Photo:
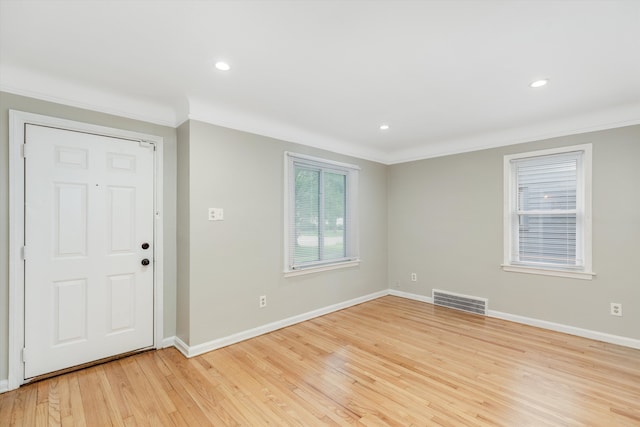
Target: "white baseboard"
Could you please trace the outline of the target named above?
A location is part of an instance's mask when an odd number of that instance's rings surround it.
[[[393,289],[389,289],[389,295],[420,301],[425,302],[432,304],[434,302],[433,301],[432,297],[425,296],[397,290]]]
[[[189,346],[177,337],[175,339],[175,345],[177,349],[187,357],[192,357],[220,348],[289,326],[317,317],[375,299],[389,294],[388,290],[381,291],[315,310],[261,326],[207,342],[193,346]]]
[[[433,297],[392,289],[388,289],[367,295],[274,322],[204,343],[192,346],[188,345],[178,337],[169,337],[162,340],[162,348],[174,346],[185,356],[189,358],[220,348],[289,326],[384,296],[390,295],[423,302],[433,304]],[[488,310],[487,316],[550,330],[632,348],[640,349],[640,340],[556,323],[492,310]],[[0,392],[7,387],[7,381],[0,381]]]
[[[9,391],[8,382],[8,380],[0,380],[0,393],[5,393],[3,392]]]
[[[176,337],[174,336],[170,336],[172,337],[165,337],[160,344],[159,348],[165,348],[169,347],[176,346]]]
[[[604,333],[547,321],[492,310],[488,310],[487,316],[500,319],[528,325],[554,331],[582,337],[617,345],[638,349],[640,349],[640,340],[631,338]],[[396,296],[429,303],[434,304],[431,297],[390,289],[388,294]]]
[[[537,327],[554,331],[582,337],[617,345],[638,349],[640,349],[640,340],[581,328],[571,326],[512,314],[492,310],[488,310],[488,316],[518,323]]]
[[[174,346],[186,357],[191,357],[189,354],[189,346],[185,343],[179,337],[175,337],[175,341]]]

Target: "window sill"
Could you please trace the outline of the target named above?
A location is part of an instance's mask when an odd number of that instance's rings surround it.
[[[512,272],[531,274],[543,275],[559,277],[572,278],[586,280],[591,280],[597,273],[591,272],[572,271],[562,270],[548,269],[535,267],[510,265],[501,264],[503,271]]]
[[[349,261],[333,264],[324,265],[315,267],[310,267],[302,269],[296,270],[288,270],[284,271],[284,277],[292,277],[302,275],[310,274],[319,272],[339,269],[353,267],[358,266],[360,262],[359,258],[358,260]]]

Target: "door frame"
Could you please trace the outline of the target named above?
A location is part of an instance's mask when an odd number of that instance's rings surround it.
[[[9,297],[8,390],[14,389],[25,383],[22,355],[25,335],[24,312],[25,295],[24,290],[25,282],[23,253],[25,226],[24,215],[25,187],[24,149],[25,129],[27,124],[39,125],[80,132],[135,141],[147,141],[155,144],[154,159],[154,268],[153,348],[161,348],[163,339],[163,217],[162,213],[163,201],[163,138],[156,136],[32,113],[9,109]]]

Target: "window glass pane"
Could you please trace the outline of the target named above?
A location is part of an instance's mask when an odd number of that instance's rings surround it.
[[[357,261],[358,252],[357,231],[357,208],[354,202],[357,198],[358,166],[328,161],[312,157],[287,153],[286,184],[287,198],[285,207],[286,217],[285,273],[306,269],[310,271],[344,263]]]
[[[345,197],[346,177],[344,174],[327,172],[323,173],[324,179],[324,260],[337,259],[346,257],[345,233],[346,201]]]
[[[552,215],[530,215],[524,214],[519,216],[519,262],[542,263],[567,266],[576,265],[576,214]]]
[[[319,221],[320,217],[319,213],[320,199],[320,171],[297,166],[294,171],[295,177],[295,204],[294,208],[295,222],[295,236],[294,251],[293,255],[295,264],[313,261],[317,261],[320,259],[319,234]]]
[[[573,155],[573,158],[559,157],[546,157],[518,162],[516,171],[518,188],[518,207],[519,211],[542,210],[565,210],[576,209],[577,158]]]

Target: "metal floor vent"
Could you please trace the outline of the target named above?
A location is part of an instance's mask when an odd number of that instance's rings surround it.
[[[486,315],[487,311],[488,300],[486,298],[482,298],[458,294],[440,290],[433,289],[432,292],[433,304],[476,314]]]

